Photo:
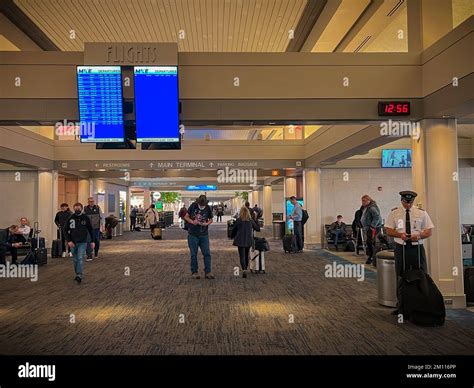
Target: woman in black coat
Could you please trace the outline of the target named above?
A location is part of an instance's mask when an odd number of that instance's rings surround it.
[[[239,257],[240,255],[240,261],[243,272],[243,278],[247,278],[247,271],[249,260],[249,256],[250,248],[253,243],[253,230],[260,231],[259,225],[253,220],[251,216],[250,211],[246,206],[243,206],[240,211],[239,218],[237,218],[236,222],[230,236],[234,238],[233,245],[238,247]]]

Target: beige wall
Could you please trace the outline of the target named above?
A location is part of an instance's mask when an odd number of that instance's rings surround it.
[[[402,190],[410,190],[412,186],[411,169],[380,169],[322,169],[321,176],[322,218],[322,222],[325,224],[333,222],[338,214],[342,214],[347,224],[352,223],[355,211],[360,208],[361,204],[360,198],[365,194],[369,195],[378,203],[383,219],[387,217],[391,209],[399,205],[400,203],[398,192]],[[344,181],[344,172],[348,173],[348,181]],[[382,186],[382,192],[377,191],[378,186]]]
[[[128,187],[109,183],[98,179],[93,179],[93,194],[97,202],[97,193],[105,193],[105,206],[102,210],[106,216],[113,214],[116,216],[119,216],[119,192],[124,191],[128,194]],[[113,194],[115,197],[115,207],[113,212],[109,210],[109,194]],[[127,202],[127,206],[129,205]]]
[[[2,193],[2,210],[0,213],[0,227],[6,227],[13,224],[19,224],[19,218],[25,216],[33,223],[37,218],[38,177],[38,171],[20,171],[21,175],[19,182],[15,180],[15,171],[0,171],[0,185]]]
[[[272,187],[272,213],[284,213],[284,192],[282,188],[280,189],[276,189]]]
[[[74,178],[66,178],[60,176],[58,179],[58,207],[62,203],[68,203],[71,210],[74,203],[78,202],[78,180]]]
[[[460,207],[460,213],[461,223],[465,223],[474,224],[474,168],[472,167],[459,168],[459,185]]]

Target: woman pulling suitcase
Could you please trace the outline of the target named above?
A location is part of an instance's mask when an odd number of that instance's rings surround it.
[[[241,267],[243,271],[242,277],[246,279],[248,271],[249,257],[250,249],[253,244],[253,230],[260,231],[260,227],[252,218],[249,209],[245,206],[243,206],[240,211],[239,216],[236,221],[230,237],[234,238],[233,245],[238,247],[238,250],[240,258]]]

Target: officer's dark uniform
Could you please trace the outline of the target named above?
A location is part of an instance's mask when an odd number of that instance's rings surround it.
[[[398,207],[393,209],[387,218],[385,226],[398,232],[413,236],[419,235],[423,230],[432,229],[434,226],[429,216],[425,210],[413,206],[409,209],[405,209],[402,204]],[[397,293],[398,301],[400,301],[400,293],[401,277],[404,271],[412,266],[418,268],[419,263],[424,271],[427,272],[425,252],[423,245],[423,240],[413,241],[408,240],[404,242],[401,238],[394,238],[395,242],[395,267],[398,279],[397,288]],[[401,200],[408,203],[413,202],[418,194],[412,191],[400,191]]]

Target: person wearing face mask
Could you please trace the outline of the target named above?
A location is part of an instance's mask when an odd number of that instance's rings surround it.
[[[211,209],[207,202],[206,195],[201,195],[188,209],[184,218],[188,225],[188,244],[191,256],[191,271],[193,279],[199,279],[200,277],[198,273],[198,263],[197,256],[199,247],[204,257],[204,271],[206,279],[214,279],[211,270],[211,258],[208,231],[208,227],[213,221],[213,214]]]
[[[80,203],[75,203],[73,208],[74,212],[68,219],[65,225],[64,230],[65,237],[69,247],[73,255],[74,268],[76,276],[74,280],[79,284],[81,283],[83,275],[83,258],[86,252],[88,241],[91,241],[91,249],[94,249],[93,230],[90,219],[88,216],[83,213],[83,205]]]

